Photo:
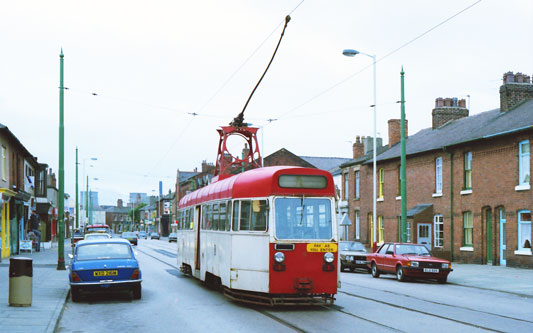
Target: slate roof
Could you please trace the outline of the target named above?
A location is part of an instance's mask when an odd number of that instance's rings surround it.
[[[309,163],[315,166],[316,168],[328,171],[333,174],[340,170],[339,166],[343,163],[351,160],[350,158],[332,157],[323,157],[301,156],[297,156]]]
[[[408,216],[406,217],[412,218],[421,213],[427,209],[432,207],[434,205],[432,204],[419,204],[414,207],[408,210],[406,215]],[[401,214],[397,215],[400,216],[401,216]]]
[[[366,154],[359,158],[355,159],[350,159],[346,162],[341,164],[339,167],[341,168],[345,168],[356,164],[361,164],[365,162],[370,161],[371,163],[373,156],[373,150],[369,150]],[[389,145],[384,145],[386,146],[377,147],[377,151],[376,156],[377,157],[385,152],[389,149]]]
[[[533,100],[529,100],[512,110],[502,113],[497,109],[488,111],[450,122],[434,130],[431,128],[424,129],[413,135],[408,137],[406,141],[406,154],[410,155],[440,149],[444,147],[451,146],[463,143],[491,138],[497,136],[529,129],[533,129]],[[376,157],[377,161],[391,159],[400,157],[400,144],[398,143],[382,154]]]
[[[125,207],[119,207],[113,206],[111,207],[106,209],[105,211],[111,213],[129,213],[131,210],[131,208]]]
[[[201,173],[199,172],[192,172],[180,171],[179,174],[180,179],[179,180],[180,183],[185,181],[192,177],[196,176],[197,175]]]

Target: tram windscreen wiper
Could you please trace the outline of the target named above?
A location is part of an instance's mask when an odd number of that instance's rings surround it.
[[[305,195],[302,195],[301,200],[301,216],[300,221],[298,225],[298,226],[302,226],[303,224],[303,220],[305,205],[304,201],[305,197]]]

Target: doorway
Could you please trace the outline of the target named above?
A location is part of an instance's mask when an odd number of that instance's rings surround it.
[[[506,216],[505,211],[502,207],[499,211],[500,229],[500,259],[499,261],[501,266],[506,266]]]
[[[431,224],[419,223],[421,224],[417,224],[417,243],[425,245],[428,250],[431,250]]]
[[[492,210],[487,208],[486,213],[486,242],[487,240],[486,253],[487,263],[493,264],[492,263],[493,258],[492,251],[493,247],[492,216]]]

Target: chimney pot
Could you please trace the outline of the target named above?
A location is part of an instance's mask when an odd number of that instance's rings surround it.
[[[432,129],[436,129],[449,122],[455,120],[465,117],[467,117],[469,112],[466,108],[466,101],[463,99],[459,100],[456,98],[437,98],[436,106],[432,112]],[[443,105],[438,101],[444,101]]]
[[[360,136],[356,136],[356,140],[352,147],[353,149],[353,159],[357,159],[363,156],[365,152],[364,142],[361,142]]]
[[[531,83],[530,76],[518,72],[514,75],[513,72],[508,72],[503,75],[503,84],[500,88],[500,112],[506,112],[513,109],[527,100],[533,99],[533,86]],[[516,84],[508,84],[510,83],[518,83]]]

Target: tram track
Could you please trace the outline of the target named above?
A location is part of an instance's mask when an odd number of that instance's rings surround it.
[[[428,303],[440,306],[444,306],[456,309],[460,309],[487,315],[529,324],[533,324],[533,321],[529,320],[512,317],[491,312],[479,310],[464,306],[450,304],[429,300],[422,298],[413,296],[409,294],[400,293],[376,288],[372,288],[348,282],[343,282],[343,284],[361,288],[363,288],[382,292],[397,296],[405,297],[411,299]],[[385,304],[389,304],[388,303],[370,298],[343,291],[338,291],[338,293],[345,294],[349,296],[361,298],[374,301]],[[390,303],[392,305],[394,304]]]

